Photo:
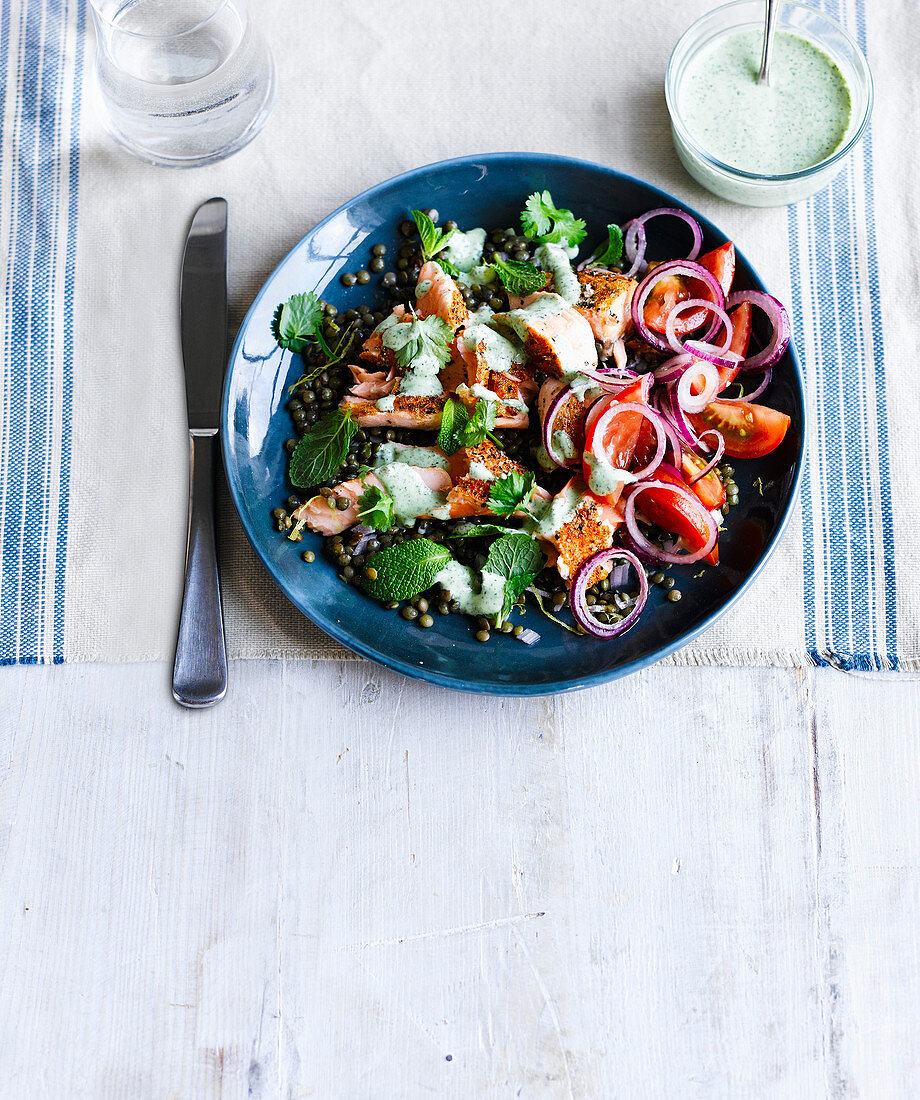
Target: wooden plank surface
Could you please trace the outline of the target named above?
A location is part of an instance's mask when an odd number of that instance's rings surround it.
[[[911,1097],[920,1084],[916,1023],[920,991],[920,812],[920,684],[855,679],[833,672],[654,669],[608,687],[554,699],[488,700],[427,689],[367,663],[235,663],[231,697],[214,711],[192,714],[171,705],[166,667],[154,665],[5,669],[0,680],[0,997],[0,1094],[21,1097],[505,1097]]]

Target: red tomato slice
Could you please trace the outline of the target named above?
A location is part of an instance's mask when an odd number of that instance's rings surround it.
[[[688,486],[700,500],[708,510],[719,509],[726,503],[726,490],[721,480],[713,469],[691,486],[690,482],[697,477],[706,464],[703,460],[691,452],[684,452],[682,456],[682,474]]]
[[[644,320],[649,327],[664,336],[667,316],[678,302],[692,298],[711,299],[711,291],[700,281],[675,275],[661,279],[654,287],[643,308]],[[734,277],[735,265],[735,255],[733,242],[728,243],[699,257],[697,262],[715,275],[721,286],[724,294],[728,295]],[[708,314],[704,309],[679,317],[675,325],[675,334],[682,337],[700,327],[705,321]]]
[[[719,430],[725,441],[725,453],[732,457],[741,458],[761,457],[773,451],[782,441],[790,424],[790,417],[770,407],[740,401],[730,402],[716,400],[711,402],[699,414],[689,414],[689,419],[697,434],[709,429]]]
[[[649,424],[644,417],[637,413],[627,412],[613,418],[606,427],[603,439],[598,438],[596,427],[601,413],[613,403],[632,403],[647,404],[645,394],[647,383],[640,379],[614,396],[603,398],[593,407],[586,423],[584,455],[603,453],[610,463],[621,469],[629,469],[642,427]],[[585,482],[589,482],[592,470],[586,456],[583,465]],[[654,455],[654,430],[649,426],[653,439],[652,446]]]
[[[728,350],[737,353],[743,360],[747,355],[751,336],[752,318],[752,308],[750,302],[743,302],[729,314],[733,326],[732,337]],[[730,367],[717,366],[720,381],[719,392],[723,392],[734,380],[740,370],[740,363]],[[702,382],[698,380],[691,383],[691,393],[696,394],[700,393],[703,387]],[[714,341],[715,346],[720,346],[724,336],[724,327]]]
[[[703,513],[703,504],[694,505],[686,497],[662,488],[643,490],[637,502],[638,509],[651,521],[666,531],[676,534],[685,540],[690,551],[695,552],[705,545],[709,537],[709,528]],[[662,463],[653,475],[653,480],[668,482],[686,488],[684,480],[673,467]],[[717,545],[712,553],[716,554],[715,563],[717,559]]]

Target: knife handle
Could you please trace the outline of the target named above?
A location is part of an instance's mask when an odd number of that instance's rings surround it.
[[[173,675],[173,696],[180,705],[192,708],[203,708],[216,704],[224,697],[227,687],[227,661],[216,552],[215,493],[219,435],[190,431],[190,488],[188,534],[184,590]]]

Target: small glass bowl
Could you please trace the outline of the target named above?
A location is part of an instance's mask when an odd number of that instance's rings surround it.
[[[867,62],[854,39],[843,27],[816,9],[790,0],[781,0],[777,16],[777,30],[793,32],[822,49],[838,66],[849,88],[851,96],[851,114],[849,126],[843,142],[831,156],[809,168],[787,174],[757,174],[734,168],[709,154],[687,130],[679,111],[679,89],[689,61],[721,35],[755,26],[762,34],[764,15],[764,0],[735,0],[701,17],[683,34],[671,54],[665,78],[665,92],[675,146],[680,160],[690,175],[711,192],[732,202],[761,207],[787,205],[805,198],[828,185],[840,170],[866,128],[873,104],[873,82]]]

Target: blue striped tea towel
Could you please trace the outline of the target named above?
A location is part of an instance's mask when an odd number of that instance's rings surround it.
[[[463,153],[513,148],[560,151],[613,165],[671,190],[727,230],[790,309],[807,383],[812,429],[800,508],[770,564],[743,600],[707,634],[670,659],[673,663],[824,664],[854,670],[920,669],[920,587],[916,579],[916,417],[920,388],[913,349],[919,297],[912,153],[918,132],[917,101],[903,92],[912,86],[917,33],[888,34],[894,1],[824,0],[823,6],[855,32],[876,73],[879,103],[872,132],[830,190],[787,210],[751,210],[721,202],[701,190],[681,171],[670,142],[661,91],[668,54],[682,29],[709,5],[691,0],[678,10],[660,0],[643,4],[643,35],[634,34],[635,4],[610,5],[596,35],[595,4],[574,0],[562,21],[550,0],[534,0],[531,15],[554,25],[551,95],[539,68],[508,65],[500,35],[483,39],[475,29],[491,15],[488,0],[472,0],[460,27],[449,6],[410,2],[400,36],[390,34],[391,8],[384,0],[318,0],[307,9],[296,0],[278,0],[257,14],[276,54],[282,90],[273,117],[254,145],[219,165],[177,174],[131,159],[106,136],[92,78],[93,42],[86,0],[3,0],[0,21],[0,207],[3,367],[0,413],[0,662],[168,659],[174,643],[185,533],[187,456],[176,310],[178,263],[191,211],[208,196],[225,194],[231,210],[231,296],[238,320],[270,269],[309,226],[353,193],[408,167]],[[224,580],[231,651],[238,656],[342,657],[348,654],[291,609],[259,568],[227,511]],[[433,57],[446,40],[466,60],[462,92],[437,94],[437,125],[409,109],[430,95],[428,71],[404,64],[405,52]],[[630,41],[629,79],[610,59]],[[402,73],[399,103],[390,92],[393,72]],[[610,74],[586,86],[583,73]]]

